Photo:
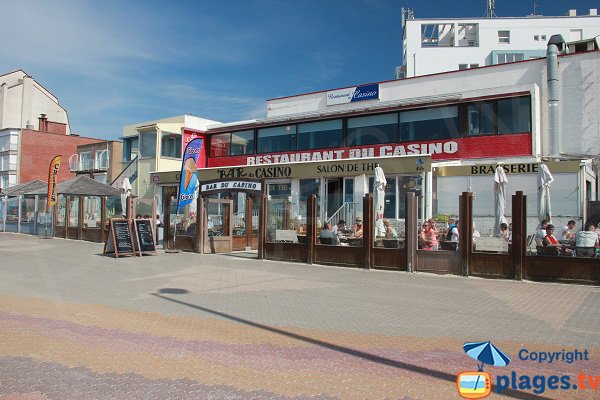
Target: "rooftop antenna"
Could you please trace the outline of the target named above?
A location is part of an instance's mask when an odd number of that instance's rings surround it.
[[[491,18],[496,17],[495,10],[495,0],[487,0],[487,5],[486,16],[487,18]]]
[[[414,19],[414,9],[412,8],[406,8],[402,7],[401,9],[402,17],[402,26],[404,29],[405,22],[406,20],[410,20]]]

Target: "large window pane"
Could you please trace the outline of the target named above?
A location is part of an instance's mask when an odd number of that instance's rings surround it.
[[[84,152],[80,154],[80,161],[79,170],[81,170],[85,171],[93,169],[91,154],[91,152]]]
[[[530,102],[530,97],[520,97],[516,98],[498,100],[498,129],[499,133],[508,133],[531,132]]]
[[[460,130],[459,127],[458,110],[458,106],[448,106],[428,109],[400,112],[400,131],[401,141],[431,140],[453,138],[458,138]]]
[[[278,152],[294,150],[296,149],[296,125],[288,125],[288,126],[260,129],[258,132],[258,153]]]
[[[85,228],[95,229],[100,228],[101,216],[101,197],[97,196],[85,196],[83,205],[84,219],[83,224]]]
[[[468,135],[472,136],[495,133],[494,122],[495,117],[494,112],[494,102],[481,102],[479,103],[475,103],[468,105],[467,109],[468,125]]]
[[[229,154],[229,150],[231,138],[231,133],[226,133],[224,134],[212,135],[211,138],[210,156],[213,157],[225,156]]]
[[[343,139],[342,120],[333,120],[331,121],[324,121],[302,124],[298,125],[298,149],[301,150],[335,147],[341,147],[343,143]]]
[[[164,157],[181,158],[181,154],[182,140],[181,135],[173,133],[163,133],[161,140],[161,156]]]
[[[147,131],[140,134],[141,141],[140,148],[140,156],[143,157],[153,158],[156,157],[156,147],[157,135],[155,131]]]
[[[398,113],[388,114],[354,118],[348,118],[348,145],[351,146],[375,144],[384,143],[388,143],[397,141],[398,123]]]
[[[132,138],[124,138],[123,143],[124,148],[123,149],[123,160],[126,161],[130,161],[137,157],[138,149],[138,140],[137,136]]]
[[[233,132],[231,136],[231,144],[230,149],[231,155],[237,155],[254,154],[254,130],[247,130],[249,131]]]

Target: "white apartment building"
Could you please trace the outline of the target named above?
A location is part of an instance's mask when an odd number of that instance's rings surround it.
[[[18,183],[19,134],[23,129],[37,130],[53,130],[53,125],[59,124],[61,132],[70,135],[70,130],[67,112],[59,103],[58,99],[30,76],[22,70],[17,70],[12,72],[0,75],[0,189],[5,189]],[[40,129],[40,118],[42,114],[46,117],[41,119],[47,124]]]
[[[578,16],[576,10],[569,10],[566,16],[551,17],[543,16],[476,18],[442,19],[403,19],[403,65],[396,68],[396,79],[439,73],[526,60],[545,56],[547,43],[552,35],[561,34],[567,43],[593,38],[600,35],[600,18],[597,14],[597,9],[589,9],[586,15]]]

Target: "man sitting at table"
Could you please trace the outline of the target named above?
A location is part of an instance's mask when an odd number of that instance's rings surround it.
[[[575,237],[576,255],[583,257],[594,257],[595,249],[599,247],[599,242],[598,237],[596,233],[596,229],[595,225],[590,223],[585,225],[584,231],[580,231],[576,233]]]
[[[331,223],[327,222],[324,226],[319,235],[320,240],[321,238],[321,243],[325,243],[329,242],[329,244],[334,244],[334,245],[339,243],[339,239],[337,235],[333,232],[333,227]]]
[[[339,220],[338,224],[337,225],[333,227],[333,233],[337,235],[342,235],[346,233],[347,229],[346,225],[345,220]]]
[[[569,220],[567,224],[561,228],[558,234],[558,239],[559,241],[564,240],[569,240],[573,239],[575,235],[574,230],[576,223],[574,220]]]

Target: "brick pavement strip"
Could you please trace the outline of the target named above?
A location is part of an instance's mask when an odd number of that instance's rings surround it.
[[[45,241],[0,233],[0,400],[87,399],[450,399],[458,397],[453,379],[458,372],[475,368],[476,364],[462,352],[463,341],[489,339],[514,358],[509,370],[525,375],[600,373],[600,353],[598,346],[598,288],[576,286],[531,284],[331,268],[249,260],[240,261],[228,256],[164,255],[149,258],[118,260],[83,254],[99,246],[59,240]],[[504,327],[498,337],[462,337],[452,318],[465,321],[455,307],[488,307],[489,314],[497,303],[509,308],[517,320],[512,327]],[[573,334],[588,340],[579,347],[591,350],[590,360],[582,364],[542,364],[520,360],[515,356],[522,347],[534,351],[559,351],[574,348],[567,340]],[[387,318],[389,301],[396,307],[411,300],[401,296],[398,304],[388,296],[401,288],[416,298],[411,310],[400,318]],[[545,391],[545,398],[593,398],[594,391]],[[438,324],[419,325],[418,312],[444,316]],[[480,303],[455,293],[471,288],[480,297]],[[533,334],[518,331],[527,321],[541,340],[529,340]],[[35,251],[29,259],[23,248],[33,249],[44,245],[44,257]],[[509,393],[509,398],[532,398],[530,392]],[[473,312],[476,323],[486,322],[484,313]],[[491,375],[508,373],[501,368],[488,368]],[[335,317],[335,312],[351,313],[355,309],[355,315]],[[522,307],[531,297],[544,299]],[[181,268],[173,268],[174,260],[181,261]],[[437,302],[418,307],[424,300]],[[556,309],[551,314],[547,310],[548,304]],[[505,398],[495,393],[490,398]]]

